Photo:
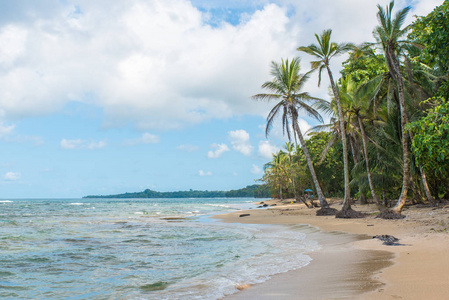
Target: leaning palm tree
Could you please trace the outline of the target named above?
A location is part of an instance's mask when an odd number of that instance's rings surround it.
[[[330,41],[332,30],[324,30],[321,35],[314,34],[319,45],[312,44],[308,46],[297,47],[297,51],[301,51],[316,57],[319,60],[310,62],[313,70],[319,69],[319,73],[318,86],[321,82],[321,74],[324,69],[327,70],[335,100],[337,107],[339,122],[343,151],[344,175],[344,180],[345,194],[341,214],[336,215],[343,218],[351,217],[359,217],[359,214],[353,212],[351,208],[350,199],[349,174],[348,157],[348,153],[345,128],[342,109],[340,100],[330,67],[330,62],[331,58],[342,54],[354,48],[354,45],[350,43],[344,43],[338,44]]]
[[[276,105],[272,108],[267,117],[266,133],[267,137],[277,116],[281,116],[284,135],[286,132],[289,141],[294,140],[296,145],[298,138],[305,156],[317,193],[322,209],[327,209],[329,206],[324,196],[317,178],[312,161],[303,136],[299,127],[298,118],[299,114],[299,110],[303,110],[310,116],[322,122],[322,116],[312,107],[308,103],[322,100],[311,96],[306,92],[300,92],[309,77],[309,73],[303,74],[300,73],[300,62],[299,58],[295,58],[290,61],[281,59],[281,64],[272,61],[271,72],[272,80],[264,83],[261,87],[268,90],[272,93],[264,94],[259,94],[252,96],[253,99],[260,100],[277,101]]]
[[[403,165],[403,180],[401,193],[395,206],[390,210],[395,214],[401,214],[406,201],[410,175],[410,163],[407,136],[407,131],[405,127],[407,123],[407,116],[405,98],[405,90],[403,77],[401,73],[398,55],[405,45],[410,42],[401,40],[406,35],[408,28],[401,29],[410,7],[407,7],[397,12],[394,18],[392,16],[392,10],[394,6],[394,0],[384,10],[379,4],[377,17],[380,24],[375,29],[373,34],[377,41],[378,45],[380,45],[385,54],[386,61],[390,74],[396,83],[399,98],[401,122],[402,155]]]

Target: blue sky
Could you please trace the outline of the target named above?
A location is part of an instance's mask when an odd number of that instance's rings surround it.
[[[265,118],[271,105],[250,100],[250,96],[261,92],[260,85],[268,79],[270,62],[298,55],[296,47],[313,43],[313,34],[332,27],[334,41],[350,41],[355,43],[372,40],[372,30],[376,24],[376,4],[386,5],[389,1],[329,0],[300,1],[236,0],[136,0],[118,1],[58,0],[48,1],[21,0],[0,2],[0,198],[79,197],[92,194],[110,194],[139,191],[148,188],[160,191],[237,189],[253,183],[262,176],[263,165],[270,160],[271,154],[285,143],[281,128],[275,126],[267,139],[264,134]],[[443,0],[416,0],[412,1],[396,1],[396,6],[413,5],[408,22],[413,20],[412,15],[425,15]],[[317,88],[317,80],[313,75],[306,88],[311,95],[328,99],[327,81]],[[301,126],[304,131],[317,123],[308,118],[301,118]],[[301,55],[303,72],[308,71],[309,58]],[[336,78],[343,57],[332,65]]]

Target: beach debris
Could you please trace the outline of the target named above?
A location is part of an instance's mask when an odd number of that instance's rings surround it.
[[[277,204],[273,204],[270,206],[277,206]]]
[[[376,238],[382,241],[383,241],[383,245],[399,245],[399,239],[393,236],[389,235],[377,235],[373,237],[373,239]]]
[[[268,207],[270,205],[266,204],[263,204],[263,207]]]
[[[258,203],[260,204],[264,204],[263,200],[262,202]]]
[[[240,214],[239,217],[243,217],[250,216],[250,214]]]

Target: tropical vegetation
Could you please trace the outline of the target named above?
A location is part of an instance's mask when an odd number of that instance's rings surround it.
[[[222,191],[208,191],[192,190],[186,191],[164,192],[160,192],[147,189],[141,192],[126,193],[111,195],[91,195],[83,197],[85,198],[238,198],[267,198],[271,197],[270,189],[268,185],[262,184],[263,185],[254,184],[241,189],[236,190]]]
[[[266,164],[262,180],[270,189],[273,197],[283,198],[294,197],[302,201],[310,188],[318,197],[321,207],[328,207],[325,197],[343,197],[343,204],[336,216],[345,218],[362,216],[351,209],[351,204],[355,199],[363,203],[372,202],[376,204],[382,218],[401,218],[406,204],[438,205],[442,199],[449,199],[449,50],[449,0],[445,1],[426,16],[416,17],[412,24],[404,25],[410,7],[396,9],[393,0],[385,7],[377,6],[378,25],[373,30],[374,42],[367,42],[357,46],[349,42],[337,43],[332,41],[330,29],[315,35],[316,43],[296,49],[315,58],[311,63],[311,70],[304,74],[299,74],[299,58],[281,60],[281,64],[272,62],[272,80],[263,84],[262,88],[269,90],[268,94],[257,94],[252,98],[273,101],[274,105],[267,118],[266,134],[274,123],[280,120],[288,139],[284,149],[274,154],[272,160]],[[315,69],[318,73],[318,86],[321,82],[322,71],[326,71],[329,78],[331,101],[324,101],[301,91],[305,81]],[[317,125],[306,135],[298,129],[299,111],[304,111],[319,121],[327,120],[325,124]],[[333,58],[346,53],[350,54],[343,63],[339,79],[335,81],[330,62]]]

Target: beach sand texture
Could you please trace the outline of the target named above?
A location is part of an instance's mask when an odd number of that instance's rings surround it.
[[[308,234],[322,245],[322,249],[309,255],[314,259],[306,267],[274,276],[266,282],[246,288],[236,294],[226,297],[226,299],[449,299],[449,206],[434,208],[426,207],[418,208],[414,207],[406,208],[402,213],[408,217],[401,220],[384,220],[375,218],[376,207],[372,205],[354,205],[353,209],[368,213],[368,217],[361,219],[337,219],[332,216],[316,217],[315,213],[316,209],[308,209],[302,204],[290,204],[290,201],[270,200],[264,202],[270,205],[277,204],[266,209],[254,209],[215,216],[226,222],[233,222],[263,224],[308,224],[312,226]],[[382,241],[371,237],[385,234],[392,235],[400,239],[400,245],[394,246],[383,245]],[[313,227],[318,228],[326,234],[314,235]],[[339,208],[339,199],[332,199],[333,207]],[[242,213],[250,216],[240,217]]]

